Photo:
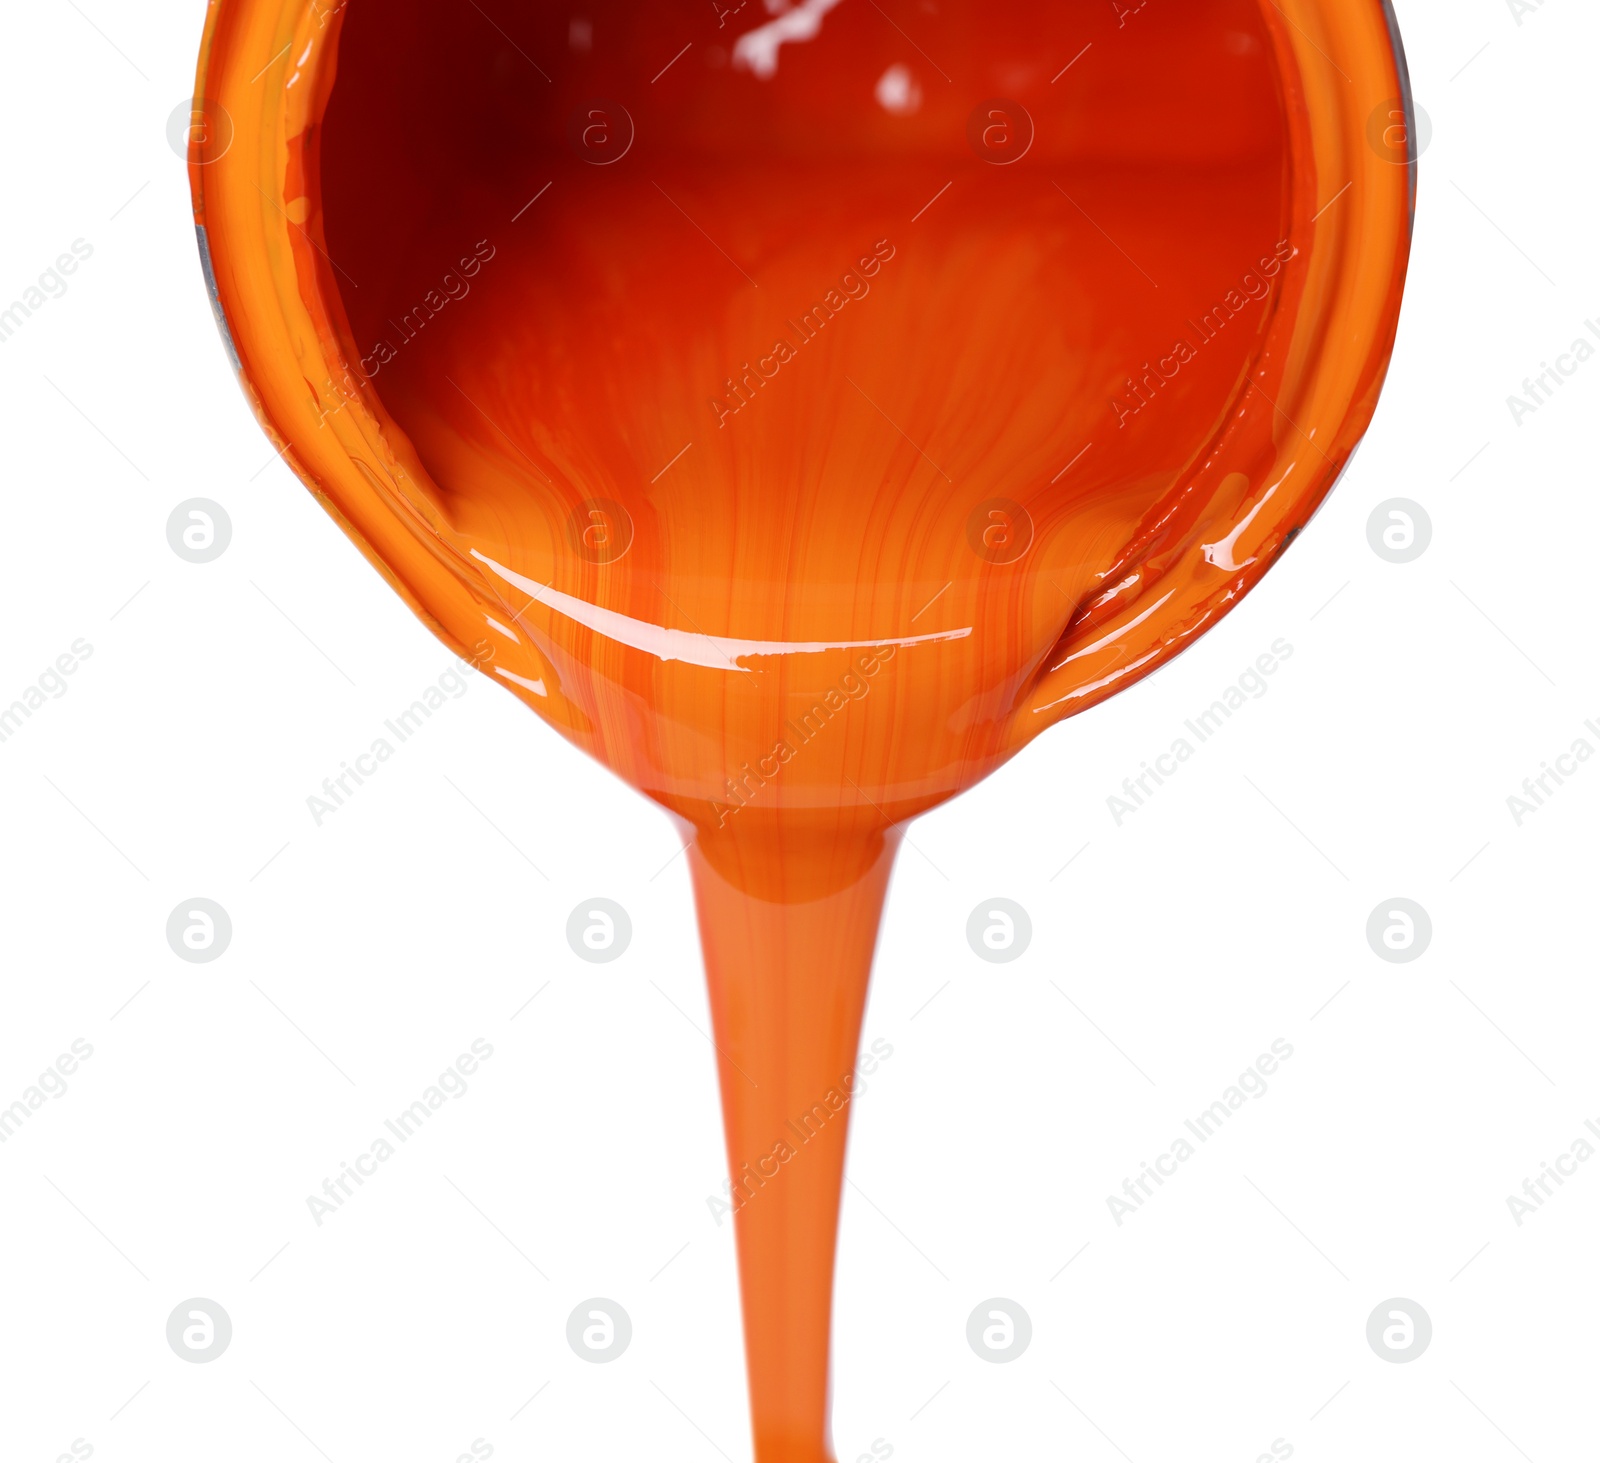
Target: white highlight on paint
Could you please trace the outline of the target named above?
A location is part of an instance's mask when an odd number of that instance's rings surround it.
[[[779,49],[787,42],[812,40],[819,33],[824,16],[839,4],[842,0],[803,0],[800,4],[772,21],[740,36],[734,47],[733,63],[736,68],[744,67],[763,80],[777,74]]]
[[[880,78],[875,88],[876,101],[888,112],[894,115],[907,116],[915,113],[920,109],[923,92],[908,66],[897,63],[889,67]]]
[[[1152,616],[1175,594],[1177,590],[1170,590],[1143,612],[1124,625],[1119,626],[1100,639],[1066,657],[1055,669],[1059,669],[1082,657],[1104,648],[1134,629]]]
[[[486,614],[485,619],[487,624],[498,632],[507,637],[515,643],[521,643],[519,638],[515,631],[506,626],[493,617]]]
[[[524,677],[500,667],[495,667],[496,673],[505,679],[530,691],[542,697],[548,695],[546,688],[542,680],[535,680]]]
[[[1236,572],[1255,563],[1253,556],[1241,564],[1234,561],[1234,552],[1238,540],[1276,492],[1283,479],[1269,487],[1251,510],[1224,539],[1202,546],[1203,555],[1208,563],[1227,572]],[[1292,463],[1289,472],[1295,469]],[[1242,473],[1233,475],[1243,477]]]
[[[751,668],[737,663],[746,658],[874,648],[889,645],[900,647],[965,639],[973,633],[970,627],[909,637],[884,637],[872,640],[795,642],[749,640],[711,636],[663,627],[597,606],[546,586],[501,565],[474,549],[470,554],[504,580],[552,610],[614,641],[653,655],[663,661],[678,661],[711,669],[750,673]]]
[[[1138,659],[1115,669],[1102,678],[1077,688],[1056,700],[1033,709],[1035,714],[1042,714],[1070,701],[1083,698],[1126,677],[1156,658],[1164,647],[1158,647]]]

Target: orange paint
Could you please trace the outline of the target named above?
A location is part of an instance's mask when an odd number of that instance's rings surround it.
[[[775,22],[764,7],[590,5],[588,47],[561,10],[448,11],[422,0],[320,7],[303,0],[213,0],[197,91],[226,112],[235,136],[220,158],[191,149],[197,213],[246,387],[286,457],[411,605],[456,649],[490,638],[493,673],[559,730],[683,820],[705,948],[735,1195],[756,1455],[760,1463],[822,1463],[827,1446],[828,1345],[839,1194],[862,1008],[892,856],[904,822],[975,783],[1048,726],[1105,698],[1183,649],[1245,594],[1313,513],[1368,423],[1391,347],[1409,241],[1414,172],[1387,157],[1370,119],[1406,105],[1384,10],[1375,0],[1192,0],[1191,4],[957,3],[888,20],[865,0],[812,0]]]

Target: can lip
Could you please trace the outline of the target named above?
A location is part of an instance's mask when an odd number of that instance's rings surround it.
[[[1388,29],[1399,88],[1399,98],[1405,113],[1408,144],[1408,167],[1410,171],[1410,191],[1408,228],[1414,235],[1418,176],[1420,157],[1416,119],[1416,105],[1405,47],[1398,17],[1392,0],[1381,0]]]
[[[1252,472],[1243,434],[1234,443],[1230,458],[1253,477],[1231,513],[1223,512],[1180,562],[1198,573],[1202,557],[1214,568],[1239,567],[1239,575],[1206,594],[1191,594],[1187,618],[1164,624],[1154,636],[1138,627],[1151,612],[1151,592],[1140,582],[1124,603],[1097,604],[1062,636],[1018,721],[1049,724],[1096,704],[1174,659],[1235,606],[1300,534],[1343,475],[1374,414],[1395,342],[1414,229],[1417,171],[1415,112],[1398,26],[1388,0],[1260,0],[1279,47],[1298,64],[1279,66],[1289,112],[1302,109],[1294,166],[1291,237],[1309,253],[1307,282],[1299,302],[1280,302],[1261,361],[1279,355],[1276,381],[1253,371],[1243,391],[1260,388],[1283,432],[1256,432],[1271,468]],[[1403,105],[1409,150],[1405,162],[1383,155],[1367,136],[1374,106]],[[1205,449],[1206,468],[1230,456],[1224,432]],[[1170,589],[1177,577],[1170,571],[1153,584]],[[1018,745],[1037,734],[1038,725],[1019,732]],[[1136,581],[1141,565],[1136,557],[1127,566]],[[1289,492],[1269,507],[1269,500],[1287,485]]]
[[[207,8],[196,61],[195,79],[192,100],[208,98],[208,83],[219,24],[222,18],[224,0],[207,0]],[[191,133],[186,163],[189,181],[191,204],[197,229],[205,226],[205,191],[203,183],[203,169],[198,142]]]
[[[202,270],[210,304],[225,349],[236,376],[242,375],[243,369],[219,291],[206,226],[197,223],[195,227]]]
[[[1239,573],[1224,580],[1197,541],[1158,582],[1165,588],[1188,574],[1212,584],[1183,622],[1161,620],[1159,644],[1136,636],[1137,624],[1159,589],[1095,618],[1092,633],[1064,636],[1015,714],[1017,747],[1055,720],[1087,708],[1171,660],[1236,603],[1300,531],[1330,491],[1371,419],[1394,342],[1415,220],[1418,158],[1414,98],[1393,0],[1258,0],[1274,42],[1294,144],[1288,229],[1305,261],[1300,297],[1280,301],[1257,371],[1240,388],[1270,396],[1252,444],[1219,432],[1180,487],[1188,492],[1209,472],[1212,493],[1242,468],[1252,487],[1206,537],[1214,545],[1236,529],[1225,558]],[[203,272],[230,361],[273,444],[415,612],[453,646],[471,645],[475,609],[496,592],[452,539],[433,504],[442,500],[408,439],[348,357],[341,297],[310,234],[285,211],[288,182],[304,188],[324,67],[333,66],[343,11],[320,0],[210,0],[195,90],[230,110],[238,132],[227,156],[205,163],[191,142],[189,168]],[[1410,156],[1403,165],[1377,155],[1364,139],[1371,105],[1397,96],[1405,110]],[[1300,423],[1317,454],[1285,448],[1273,429],[1273,415]],[[394,567],[406,557],[429,562],[426,571]],[[1069,654],[1074,660],[1071,685],[1057,672]],[[1323,46],[1339,54],[1354,77],[1345,74]],[[1326,206],[1349,180],[1344,202]]]

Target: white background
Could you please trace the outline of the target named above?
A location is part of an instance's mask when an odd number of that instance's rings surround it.
[[[1593,1455],[1600,1161],[1585,1166],[1519,1229],[1505,1200],[1600,1118],[1592,890],[1599,762],[1517,827],[1505,800],[1600,717],[1593,614],[1596,360],[1518,427],[1505,400],[1596,319],[1593,70],[1600,20],[1581,0],[1550,0],[1519,24],[1505,0],[1401,0],[1416,97],[1431,116],[1410,284],[1389,386],[1355,466],[1293,551],[1241,608],[1170,669],[1043,738],[977,791],[915,825],[891,894],[866,1030],[895,1048],[855,1112],[839,1281],[835,1436],[846,1463],[883,1438],[901,1459],[1255,1460],[1281,1438],[1303,1460],[1550,1459]],[[49,0],[7,14],[7,195],[0,297],[12,299],[78,237],[94,255],[0,350],[6,522],[0,702],[9,703],[80,636],[94,655],[0,752],[0,1107],[81,1037],[95,1054],[0,1150],[0,1457],[48,1463],[80,1439],[104,1460],[454,1460],[481,1438],[505,1459],[749,1458],[731,1229],[707,1213],[723,1172],[718,1107],[687,876],[668,820],[481,678],[319,829],[304,801],[451,662],[272,455],[227,368],[198,273],[185,175],[164,130],[191,87],[201,5]],[[478,1037],[495,1047],[469,1089],[319,1229],[305,1201]],[[1268,1089],[1120,1228],[1106,1201],[1278,1037],[1295,1049]],[[1280,636],[1295,654],[1249,706],[1120,828],[1105,800]],[[634,944],[615,965],[583,965],[563,939],[569,910],[601,894],[631,911]],[[999,894],[1031,911],[1034,943],[1013,965],[983,964],[965,943],[968,911]],[[588,1366],[565,1343],[567,1314],[591,1295],[626,1307],[635,1339],[616,1364]],[[201,895],[230,911],[233,943],[214,965],[179,962],[163,935],[170,910]],[[967,1315],[991,1295],[1026,1307],[1035,1339],[1020,1361],[989,1366],[967,1346]],[[213,565],[182,562],[164,537],[172,507],[197,496],[226,506],[234,543]],[[220,1361],[191,1366],[167,1347],[167,1315],[190,1296],[221,1303],[235,1331]],[[1398,895],[1428,909],[1433,944],[1414,964],[1383,963],[1366,943],[1368,913]],[[1415,563],[1387,564],[1367,545],[1368,514],[1395,496],[1424,505],[1435,537]],[[1424,1306],[1435,1333],[1420,1361],[1396,1366],[1368,1347],[1367,1316],[1391,1296]]]

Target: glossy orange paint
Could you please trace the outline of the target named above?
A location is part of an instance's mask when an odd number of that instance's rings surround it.
[[[904,822],[978,781],[1050,725],[1111,695],[1184,649],[1246,594],[1312,515],[1368,424],[1394,342],[1416,182],[1402,132],[1410,102],[1391,21],[1379,0],[1191,0],[1187,5],[954,1],[895,19],[861,0],[758,6],[594,3],[577,29],[565,10],[531,4],[446,9],[430,0],[213,0],[196,89],[211,130],[190,149],[196,216],[223,326],[258,415],[293,467],[419,615],[457,650],[490,640],[489,671],[574,742],[676,815],[687,835],[718,1037],[758,1463],[821,1463],[827,1442],[832,1276],[850,1092],[872,952],[895,846]]]

